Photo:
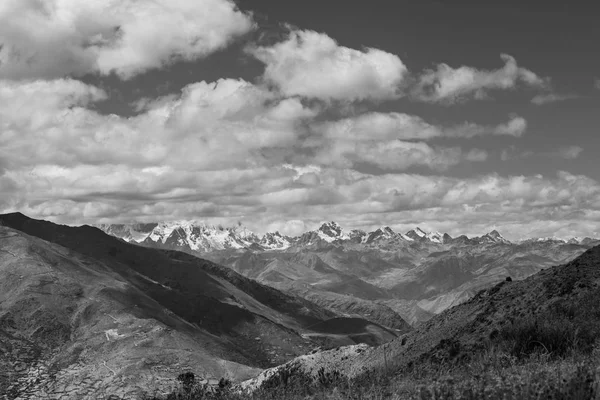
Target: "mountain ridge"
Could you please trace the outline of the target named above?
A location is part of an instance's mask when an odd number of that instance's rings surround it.
[[[244,249],[259,251],[287,250],[291,247],[318,245],[321,240],[325,245],[352,242],[364,244],[373,244],[380,240],[395,240],[405,242],[443,244],[451,244],[455,242],[476,245],[497,243],[510,244],[517,244],[535,241],[556,241],[575,244],[586,244],[597,239],[587,237],[583,238],[530,238],[512,242],[505,238],[495,229],[480,236],[469,237],[465,235],[453,237],[448,234],[435,231],[429,232],[417,227],[404,233],[396,232],[389,226],[383,226],[370,232],[354,229],[347,231],[334,221],[323,222],[317,229],[307,231],[295,237],[283,235],[279,232],[268,232],[260,236],[241,225],[226,227],[207,224],[197,220],[179,220],[179,221],[155,223],[109,224],[95,225],[100,229],[109,234],[127,241],[170,248],[182,248],[190,251],[207,252],[231,249],[235,250]]]
[[[522,279],[548,266],[568,261],[600,241],[588,238],[567,240],[547,239],[533,239],[517,242],[508,241],[495,229],[481,236],[469,237],[465,235],[453,237],[446,233],[429,232],[417,227],[405,234],[395,232],[390,226],[382,226],[370,232],[359,230],[348,231],[333,221],[323,223],[317,230],[309,231],[295,237],[284,236],[277,232],[265,234],[258,242],[239,238],[233,246],[205,245],[204,250],[196,251],[175,237],[167,243],[141,242],[144,246],[174,249],[207,258],[233,269],[264,284],[286,291],[290,290],[305,298],[319,298],[322,304],[328,304],[323,299],[329,296],[333,302],[339,301],[338,295],[351,295],[363,301],[371,301],[370,307],[364,307],[365,303],[343,306],[355,310],[363,310],[362,316],[368,319],[377,314],[383,305],[392,309],[411,324],[418,324],[436,314],[473,296],[476,292],[510,276],[514,279]],[[223,229],[224,235],[235,235],[236,230]],[[322,260],[313,265],[309,258]]]

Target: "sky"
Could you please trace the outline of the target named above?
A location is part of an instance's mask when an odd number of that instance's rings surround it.
[[[226,225],[241,223],[259,233],[275,230],[294,236],[332,219],[347,229],[373,229],[385,225],[401,232],[416,227],[455,234],[479,235],[497,228],[506,238],[600,236],[600,175],[596,154],[600,146],[600,31],[593,2],[395,0],[347,1],[213,0],[4,0],[0,5],[0,212],[19,211],[29,216],[66,224],[131,223],[191,219]]]

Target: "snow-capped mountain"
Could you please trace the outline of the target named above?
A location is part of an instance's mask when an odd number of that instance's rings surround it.
[[[475,238],[481,243],[502,243],[509,244],[510,242],[501,235],[497,230],[494,230],[478,238]]]
[[[436,247],[443,246],[495,246],[513,244],[495,230],[478,237],[468,237],[464,235],[453,238],[446,233],[429,232],[417,227],[404,234],[394,231],[390,226],[384,226],[369,232],[358,230],[345,231],[339,224],[333,221],[322,223],[318,229],[310,231],[296,237],[285,236],[278,232],[268,232],[260,237],[242,225],[231,227],[212,226],[198,221],[176,221],[170,222],[139,224],[107,224],[97,226],[105,232],[129,242],[134,242],[153,247],[161,247],[201,253],[223,250],[280,251],[292,248],[296,250],[306,248],[324,248],[332,246],[342,246],[349,244],[387,249],[409,246],[413,247],[432,246]],[[551,237],[553,238],[535,238],[519,242],[520,244],[537,243],[558,243],[584,245],[600,243],[597,239],[585,238],[573,238],[568,240]]]
[[[549,243],[547,244],[555,243],[559,243],[581,245],[596,245],[600,244],[600,239],[598,239],[587,237],[583,238],[579,237],[568,238],[561,238],[554,236],[550,237],[542,237],[526,239],[519,242],[520,244],[543,243]]]
[[[283,250],[289,248],[291,244],[292,239],[290,237],[282,235],[277,231],[273,233],[266,233],[257,243],[263,248],[269,250]]]
[[[425,237],[430,241],[436,243],[443,243],[443,234],[442,234],[439,232],[436,231],[434,232],[427,233]]]
[[[348,235],[351,241],[358,243],[364,243],[367,237],[368,237],[367,233],[363,230],[358,229],[354,229],[350,231]]]
[[[414,240],[420,240],[425,238],[427,234],[427,233],[420,228],[418,227],[414,228],[416,229],[411,230],[406,233],[407,236]]]
[[[158,224],[154,223],[149,223],[147,224],[141,223],[135,224],[107,224],[99,225],[98,227],[105,232],[113,236],[119,237],[128,242],[140,242],[144,240]]]
[[[176,221],[151,224],[139,224],[127,225],[119,224],[98,226],[102,231],[130,242],[135,242],[155,247],[163,247],[198,252],[208,252],[218,250],[247,248],[257,243],[261,240],[256,234],[242,226],[224,228],[205,224],[195,221]]]
[[[409,242],[415,241],[411,237],[401,233],[397,233],[392,230],[389,226],[385,226],[378,229],[374,231],[369,233],[365,241],[367,243],[375,243],[382,240],[387,240],[389,241],[394,239]]]
[[[340,225],[333,221],[329,222],[323,223],[320,227],[316,232],[319,237],[326,242],[331,243],[337,240],[347,240],[351,237],[345,233]]]
[[[440,244],[444,242],[444,235],[439,232],[433,231],[435,232],[426,232],[419,227],[416,228],[406,233],[406,236],[413,240],[420,241],[427,241],[435,243],[440,243]]]

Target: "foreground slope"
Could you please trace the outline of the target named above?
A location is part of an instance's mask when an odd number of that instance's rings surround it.
[[[245,387],[252,388],[279,371],[300,371],[316,376],[322,368],[331,373],[338,371],[342,376],[358,377],[378,371],[404,370],[414,368],[425,363],[459,364],[474,357],[493,346],[497,346],[516,357],[522,357],[538,350],[550,356],[564,354],[565,349],[577,345],[580,349],[589,346],[589,352],[597,342],[600,332],[600,311],[597,306],[600,302],[600,245],[566,264],[545,269],[521,281],[505,281],[478,293],[471,299],[442,313],[400,338],[375,348],[351,347],[344,350],[334,350],[300,357],[279,368],[266,370],[257,378],[244,383]]]
[[[364,334],[373,333],[367,340],[388,340],[394,337],[383,328],[367,324],[354,324],[350,332],[328,332],[326,322],[337,315],[312,303],[259,284],[228,269],[184,253],[146,248],[126,243],[89,226],[74,228],[31,219],[18,214],[0,215],[0,347],[9,357],[0,360],[0,391],[24,398],[38,398],[47,394],[53,398],[95,398],[104,392],[119,395],[162,388],[175,383],[173,379],[179,372],[190,371],[207,378],[245,378],[259,368],[280,364],[321,344],[323,338],[338,337],[365,339]]]
[[[173,386],[173,378],[182,370],[193,368],[209,377],[226,376],[246,376],[254,371],[250,356],[237,350],[227,341],[182,319],[147,295],[103,263],[5,227],[0,227],[0,347],[3,355],[0,359],[0,392],[12,398],[93,398],[107,392],[123,396],[138,393],[149,388]]]

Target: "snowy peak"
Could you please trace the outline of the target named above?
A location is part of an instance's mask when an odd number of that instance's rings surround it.
[[[97,226],[104,232],[131,242],[142,243],[147,245],[192,251],[207,252],[215,250],[236,249],[246,248],[260,241],[259,237],[251,231],[241,225],[227,228],[220,226],[214,226],[195,221],[175,221],[150,224],[139,224],[123,225],[115,224]]]
[[[358,229],[354,229],[350,231],[348,235],[350,240],[351,240],[357,243],[364,243],[368,237],[367,233],[363,230]]]
[[[144,241],[148,241],[149,240],[155,243],[162,243],[164,244],[174,230],[178,227],[177,223],[167,223],[163,222],[158,224],[150,233]]]
[[[508,243],[509,241],[502,236],[497,230],[494,230],[489,233],[486,236],[497,242]]]
[[[426,239],[427,239],[432,242],[437,243],[443,243],[443,236],[441,233],[437,232],[430,232],[425,235]]]
[[[330,243],[334,241],[339,240],[349,239],[348,235],[344,234],[343,230],[340,225],[333,221],[327,222],[322,224],[320,228],[316,231],[320,238]]]
[[[113,236],[118,237],[128,242],[142,242],[158,224],[155,223],[139,223],[135,224],[103,224],[96,226],[106,233]]]
[[[427,233],[420,228],[418,227],[416,227],[416,228],[406,233],[406,235],[414,240],[418,240],[422,239],[426,237]]]
[[[259,242],[258,240],[258,244],[264,248],[270,250],[281,250],[286,249],[291,246],[291,238],[282,235],[277,231],[273,233],[270,232],[265,234]]]
[[[401,236],[394,232],[389,226],[385,226],[378,229],[374,231],[369,233],[365,241],[367,243],[373,243],[382,240],[389,240]]]
[[[494,230],[484,235],[479,238],[477,238],[480,243],[484,243],[509,244],[510,242],[501,235],[497,230]]]
[[[550,237],[542,237],[527,239],[518,242],[522,244],[541,243],[550,245],[553,244],[571,244],[587,246],[600,244],[600,239],[596,239],[588,237],[583,238],[579,237],[565,238],[561,238],[554,236]]]
[[[182,221],[177,222],[158,224],[145,241],[145,243],[159,243],[169,247],[181,248],[195,251],[206,252],[215,250],[234,249],[240,249],[250,245],[255,240],[259,240],[256,235],[244,228],[240,227],[231,228],[217,227],[194,222]]]
[[[433,231],[435,232],[426,232],[417,226],[416,228],[406,233],[406,236],[416,241],[427,241],[435,243],[440,243],[438,244],[444,243],[444,238],[446,234],[442,234],[439,232]]]
[[[392,238],[394,236],[393,231],[388,227],[384,227],[386,228],[380,228],[368,234],[365,242],[368,243],[372,243],[379,240]]]

